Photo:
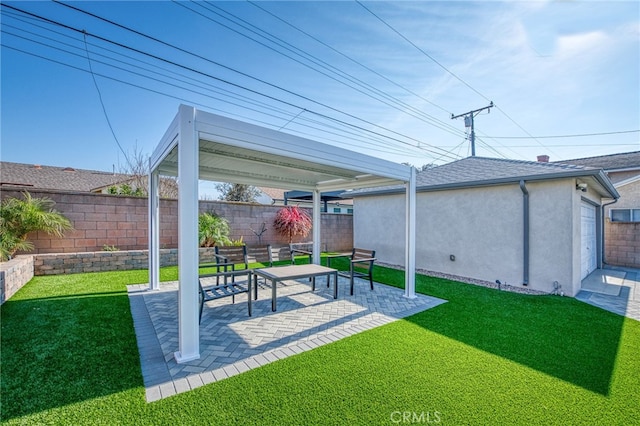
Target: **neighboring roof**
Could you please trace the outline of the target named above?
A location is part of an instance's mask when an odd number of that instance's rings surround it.
[[[640,151],[636,151],[632,152],[622,153],[615,154],[566,160],[553,163],[556,164],[561,163],[592,167],[601,168],[608,172],[617,170],[640,169]]]
[[[257,188],[273,200],[284,200],[284,194],[285,190],[276,188],[265,187],[259,186],[261,187],[257,187]]]
[[[2,161],[0,165],[0,186],[6,186],[21,187],[25,189],[37,189],[64,190],[82,192],[91,192],[96,189],[112,185],[130,178],[126,175],[99,171],[78,169],[71,168],[7,162]]]
[[[566,164],[539,162],[522,161],[481,157],[470,157],[422,171],[417,176],[417,191],[430,191],[494,185],[512,183],[516,183],[523,179],[525,182],[573,177],[593,177],[609,195],[616,199],[619,195],[613,185],[602,169]],[[360,190],[349,192],[352,196],[399,192],[404,191],[404,187],[398,186]]]
[[[288,200],[299,200],[312,201],[312,193],[307,191],[288,191],[276,188],[262,187],[257,188],[274,201],[284,201],[286,195]],[[354,203],[350,197],[345,198],[339,194],[345,194],[345,191],[331,191],[329,192],[323,192],[321,197],[322,201],[338,201],[342,204],[348,205]]]

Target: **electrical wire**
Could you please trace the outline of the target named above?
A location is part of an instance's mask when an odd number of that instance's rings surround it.
[[[221,80],[209,75],[175,63],[164,59],[130,47],[99,36],[94,35],[89,33],[55,21],[50,19],[41,17],[37,15],[10,6],[8,7],[22,13],[26,13],[29,19],[37,19],[41,22],[47,22],[48,24],[57,26],[83,34],[83,38],[88,35],[105,42],[152,58],[153,59],[163,61],[171,65],[180,67],[189,71],[197,73],[214,79]],[[93,77],[98,76],[105,78],[155,93],[171,97],[182,101],[186,101],[183,97],[180,97],[156,90],[152,89],[103,74],[93,73],[93,70],[88,70],[77,67],[39,55],[9,46],[4,43],[2,45],[14,50],[44,59],[56,63],[86,72],[92,72]],[[316,114],[321,118],[326,119],[332,122],[352,128],[358,129],[376,135],[384,140],[383,146],[390,147],[388,143],[389,139],[397,140],[386,135],[356,126],[350,123],[346,123],[340,120],[321,114]],[[446,156],[449,158],[457,159],[449,151],[436,147],[440,152],[431,151],[432,155]],[[425,149],[412,144],[401,141],[401,143],[410,148],[425,151]],[[193,104],[205,105],[199,102],[188,101]],[[300,107],[290,103],[288,105],[298,108]],[[251,117],[250,121],[259,121]],[[214,110],[219,110],[206,105],[208,107]],[[173,86],[179,88],[184,89],[174,84]],[[247,89],[242,86],[236,85],[244,89]],[[283,101],[279,99],[274,99],[280,102]],[[165,81],[163,81],[164,84],[170,84]],[[268,123],[272,126],[277,127],[271,123]],[[131,72],[129,69],[123,71]],[[239,116],[236,113],[231,115]],[[94,58],[92,62],[97,62]],[[398,153],[404,151],[397,150]],[[146,75],[145,78],[151,78]],[[222,80],[225,84],[227,81]],[[113,67],[115,65],[108,64]],[[9,6],[3,4],[2,6]]]
[[[568,138],[589,137],[611,135],[621,134],[638,133],[640,132],[640,128],[635,130],[613,131],[606,132],[592,133],[578,134],[556,135],[534,136],[521,137],[515,136],[490,136],[491,138],[496,139],[551,139]]]
[[[57,0],[52,1],[57,4],[69,8],[143,37],[210,63],[279,90],[346,116],[376,128],[413,141],[421,145],[427,145],[432,149],[421,148],[428,152],[437,151],[441,149],[414,138],[364,119],[347,112],[310,98],[264,80],[184,49],[113,21],[95,14]],[[303,108],[292,103],[224,79],[212,75],[158,56],[88,32],[87,34],[98,39],[154,58],[225,83],[288,105],[297,108]],[[347,122],[307,108],[310,113],[366,131],[383,136],[400,143],[411,145],[411,144],[391,136],[383,135],[378,132]],[[62,26],[73,31],[83,31],[76,28],[55,21],[48,18],[44,18],[30,12],[24,11],[13,6],[5,5],[11,8]]]
[[[398,83],[368,66],[324,42],[316,37],[275,14],[261,6],[256,2],[249,0],[247,0],[248,3],[261,10],[276,19],[324,46],[343,57],[365,69],[408,93],[413,95],[435,107],[450,115],[452,113],[439,105]]]
[[[290,43],[271,33],[254,25],[232,13],[208,1],[202,2],[192,2],[200,7],[249,31],[274,43],[290,52],[303,58],[324,69],[341,77],[358,86],[359,88],[338,79],[312,66],[290,56],[210,17],[190,8],[183,3],[173,0],[175,4],[201,16],[286,57],[349,87],[363,94],[430,124],[440,129],[456,136],[460,135],[461,131],[448,123],[424,112],[351,74],[326,62],[317,56],[298,48]],[[232,19],[217,12],[212,9],[212,7],[232,17]],[[240,25],[237,21],[243,22]],[[381,99],[376,96],[385,98]]]
[[[489,102],[492,102],[489,98],[479,91],[446,67],[425,51],[414,43],[408,38],[367,7],[360,1],[356,0],[358,4],[382,23],[408,43],[423,54],[441,68],[471,90]],[[532,135],[517,122],[505,111],[499,106],[499,105],[495,104],[493,105],[510,121],[531,138],[537,141],[540,146],[548,150],[552,153],[556,155],[551,149],[543,144]]]
[[[131,170],[132,169],[132,165],[126,153],[122,147],[116,135],[108,115],[105,104],[92,67],[91,60],[88,48],[86,41],[86,35],[83,34],[87,61],[88,61],[89,71],[91,75],[93,83],[94,83],[102,109],[104,115],[109,128],[114,139],[118,147],[122,153]]]

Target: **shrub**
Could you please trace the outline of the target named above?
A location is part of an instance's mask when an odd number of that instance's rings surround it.
[[[231,244],[231,240],[229,239],[230,229],[228,221],[213,212],[209,213],[201,213],[199,216],[199,243],[201,247],[212,247],[217,244],[220,245],[227,245]]]
[[[31,194],[25,191],[23,200],[16,198],[7,198],[0,205],[0,261],[8,260],[18,251],[28,251],[33,249],[33,244],[26,239],[30,232],[42,231],[50,235],[61,237],[66,230],[71,230],[72,226],[69,220],[61,214],[53,209],[55,202],[47,198],[32,198]]]
[[[274,222],[274,226],[277,232],[281,235],[288,237],[289,244],[291,243],[294,236],[298,235],[305,237],[308,235],[312,228],[312,222],[311,218],[307,212],[298,208],[297,206],[281,208],[277,213]]]

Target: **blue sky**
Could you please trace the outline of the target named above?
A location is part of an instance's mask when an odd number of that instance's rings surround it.
[[[103,170],[121,169],[134,150],[150,155],[182,103],[193,104],[202,109],[399,162],[440,164],[470,155],[463,119],[451,120],[451,116],[484,107],[492,100],[497,106],[476,116],[477,155],[533,161],[540,154],[550,154],[551,161],[637,150],[640,144],[640,3],[636,1],[610,2],[493,2],[196,2],[75,2],[70,5],[138,31],[139,35],[53,2],[2,2],[1,159],[8,161]],[[544,136],[591,134],[625,132],[599,136],[550,138]],[[53,24],[11,9],[8,5],[59,23]]]

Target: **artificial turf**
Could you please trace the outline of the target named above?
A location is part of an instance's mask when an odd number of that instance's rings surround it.
[[[125,285],[147,282],[147,271],[116,272],[36,277],[2,307],[1,365],[1,419],[8,424],[395,424],[400,423],[490,424],[640,424],[640,323],[567,298],[515,294],[419,275],[415,278],[417,291],[445,299],[448,303],[404,319],[197,389],[149,404],[145,402],[138,354]],[[401,287],[404,273],[376,266],[373,279]],[[164,268],[160,279],[176,280],[177,268]]]

